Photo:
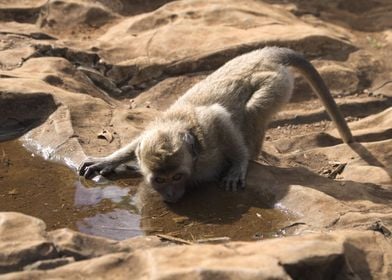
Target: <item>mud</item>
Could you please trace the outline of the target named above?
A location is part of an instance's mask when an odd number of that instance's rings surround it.
[[[116,185],[99,186],[79,180],[74,171],[63,165],[45,160],[41,157],[30,152],[24,148],[19,141],[9,141],[0,143],[1,164],[0,169],[0,211],[11,211],[20,212],[38,217],[45,221],[49,230],[66,227],[93,234],[107,236],[111,235],[115,239],[141,235],[142,231],[138,227],[139,216],[134,213],[131,202],[126,200],[129,196],[130,188],[124,186],[125,182],[120,182]],[[136,224],[135,230],[126,233],[113,231],[100,230],[100,225],[92,221],[101,220],[106,221],[102,227],[116,227],[117,216],[123,217],[122,220],[129,219],[120,223],[128,222]],[[121,211],[125,208],[130,214],[125,216]]]

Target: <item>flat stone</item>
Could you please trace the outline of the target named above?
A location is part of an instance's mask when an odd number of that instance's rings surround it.
[[[365,279],[373,278],[378,279],[389,279],[392,275],[392,268],[384,261],[391,259],[392,249],[390,241],[386,240],[381,234],[370,231],[338,231],[334,233],[319,233],[302,236],[282,238],[256,242],[235,242],[223,245],[180,245],[163,248],[156,248],[137,250],[132,253],[118,253],[78,262],[47,271],[36,271],[5,274],[2,279],[50,279],[67,277],[89,279],[103,278],[120,279],[181,279],[219,278],[232,279]]]
[[[4,273],[21,269],[26,265],[38,261],[58,257],[58,253],[53,243],[48,240],[44,222],[38,219],[18,213],[10,212],[0,212],[0,273]]]

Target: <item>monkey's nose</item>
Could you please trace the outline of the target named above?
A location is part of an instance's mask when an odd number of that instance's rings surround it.
[[[180,197],[175,196],[171,196],[167,195],[164,197],[164,201],[168,203],[175,203],[179,201]]]
[[[170,203],[176,203],[181,197],[182,196],[177,194],[177,193],[170,191],[164,195],[164,201]]]

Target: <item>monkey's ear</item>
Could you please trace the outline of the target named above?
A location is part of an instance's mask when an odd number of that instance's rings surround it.
[[[198,142],[196,138],[191,132],[187,131],[183,136],[183,141],[189,145],[192,155],[195,159],[198,156],[199,152]]]

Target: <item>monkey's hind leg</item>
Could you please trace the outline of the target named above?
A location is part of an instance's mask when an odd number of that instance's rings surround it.
[[[265,135],[266,129],[265,119],[259,118],[259,115],[257,113],[250,111],[246,111],[244,119],[243,132],[245,144],[248,150],[249,158],[252,159],[256,159],[261,149]]]
[[[249,154],[252,159],[256,158],[260,152],[268,125],[273,116],[284,104],[288,102],[291,96],[293,88],[293,78],[286,68],[282,67],[278,67],[276,71],[268,72],[262,72],[253,76],[254,83],[259,84],[259,89],[252,94],[245,107],[245,111],[244,122],[242,126],[246,144],[248,148]]]

